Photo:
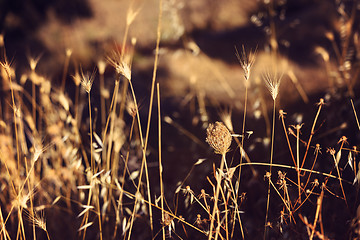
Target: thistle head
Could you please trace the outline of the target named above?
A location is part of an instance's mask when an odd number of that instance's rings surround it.
[[[231,134],[226,126],[221,122],[216,122],[213,124],[209,124],[208,128],[207,129],[207,135],[206,142],[216,151],[214,152],[218,154],[225,155],[227,151],[228,152],[229,149],[231,144],[232,138]]]

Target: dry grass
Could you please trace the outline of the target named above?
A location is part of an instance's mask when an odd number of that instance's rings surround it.
[[[133,63],[135,59],[136,39],[128,40],[130,26],[142,10],[130,4],[125,21],[126,26],[121,48],[97,61],[97,69],[88,74],[76,65],[71,71],[73,49],[66,49],[60,87],[36,71],[42,57],[29,58],[30,72],[20,77],[15,74],[16,67],[6,54],[2,34],[0,38],[2,57],[0,66],[3,91],[0,113],[0,239],[63,239],[67,237],[82,239],[216,239],[290,238],[331,239],[333,234],[326,219],[332,203],[342,210],[351,224],[348,228],[350,237],[359,237],[359,214],[354,213],[359,204],[358,193],[360,179],[357,140],[344,136],[336,139],[333,133],[348,128],[359,136],[358,106],[356,97],[357,77],[360,70],[357,60],[349,59],[350,49],[358,47],[358,32],[349,31],[356,20],[353,12],[348,16],[340,12],[345,26],[339,48],[331,34],[326,35],[334,49],[338,69],[331,69],[329,52],[321,47],[316,49],[326,63],[326,70],[329,77],[335,70],[344,84],[342,89],[330,78],[328,96],[339,96],[350,106],[348,115],[355,119],[332,128],[324,126],[333,120],[338,124],[338,119],[331,119],[324,109],[332,97],[321,98],[304,118],[307,122],[294,118],[298,109],[277,110],[281,96],[280,82],[288,75],[305,103],[313,101],[304,91],[292,69],[279,74],[282,69],[277,63],[280,55],[274,18],[269,20],[269,54],[273,65],[270,70],[264,67],[263,81],[253,78],[252,71],[258,50],[267,52],[259,47],[247,53],[245,45],[235,53],[244,72],[245,90],[242,116],[236,115],[237,122],[233,122],[235,110],[224,111],[215,117],[211,113],[214,108],[221,108],[213,95],[207,97],[192,78],[194,86],[181,107],[190,105],[190,117],[201,133],[192,132],[163,113],[164,98],[160,97],[161,85],[157,79],[162,29],[162,1],[160,1],[156,39],[147,111],[142,111],[133,76]],[[201,156],[193,165],[184,167],[187,176],[175,186],[166,182],[179,177],[167,169],[170,161],[163,152],[170,135],[164,133],[165,123],[185,137],[187,146],[177,146],[189,158]],[[272,121],[270,126],[252,129],[255,113],[249,112],[248,99],[251,90],[259,91],[259,98],[272,100]],[[112,90],[104,82],[107,71],[114,73]],[[257,82],[261,90],[268,88],[270,95],[250,86]],[[191,151],[191,143],[206,150]],[[210,147],[221,156],[220,161],[209,151]],[[255,194],[258,200],[247,201],[247,196]],[[276,11],[271,3],[266,7],[269,12]],[[157,119],[152,115],[154,104],[157,108]],[[213,118],[221,118],[223,122],[211,123]],[[265,109],[259,118],[264,119],[268,113]],[[200,175],[200,171],[206,172],[206,177],[199,179]],[[67,91],[67,85],[75,88],[74,92]],[[68,232],[58,233],[64,225]],[[75,82],[65,82],[70,75]],[[222,84],[228,87],[225,80],[220,77]],[[155,148],[149,142],[155,139]],[[230,90],[228,95],[237,94]],[[275,126],[281,120],[281,127]],[[109,64],[113,69],[105,68]],[[350,141],[354,147],[348,147]]]

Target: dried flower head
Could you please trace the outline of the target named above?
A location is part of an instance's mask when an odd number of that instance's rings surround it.
[[[284,110],[280,109],[279,112],[279,118],[285,118],[286,113],[287,114]]]
[[[221,122],[216,122],[213,124],[209,124],[208,128],[207,129],[207,136],[206,141],[215,151],[215,153],[223,155],[228,151],[231,144],[232,138],[231,134],[224,124]]]
[[[336,153],[335,149],[333,148],[329,148],[328,147],[327,152],[334,156]]]

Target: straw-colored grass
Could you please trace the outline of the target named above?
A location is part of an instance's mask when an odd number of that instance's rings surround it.
[[[241,52],[235,51],[244,75],[238,77],[243,80],[245,89],[240,114],[235,106],[224,106],[228,111],[212,115],[219,107],[215,96],[207,96],[202,89],[191,89],[190,99],[185,99],[179,107],[183,112],[187,103],[191,104],[189,116],[169,115],[161,83],[158,79],[158,67],[161,60],[161,52],[163,1],[160,0],[153,62],[147,111],[140,107],[143,96],[139,96],[136,81],[140,81],[133,69],[140,57],[136,53],[136,38],[130,39],[130,26],[143,9],[135,7],[136,2],[131,2],[124,20],[126,25],[121,47],[95,61],[98,69],[89,74],[72,61],[74,49],[66,49],[60,83],[56,84],[38,72],[38,66],[42,64],[41,58],[28,57],[29,72],[17,77],[16,67],[6,54],[3,35],[0,35],[0,48],[4,55],[0,61],[2,92],[0,115],[0,239],[61,239],[69,236],[76,239],[226,239],[281,238],[283,234],[291,238],[328,239],[334,234],[328,225],[328,206],[335,202],[337,208],[342,208],[355,233],[359,217],[354,211],[358,206],[357,192],[360,181],[358,139],[352,136],[343,136],[342,131],[347,128],[359,135],[360,127],[358,118],[359,100],[356,91],[356,77],[360,71],[358,63],[352,65],[349,51],[358,46],[358,32],[354,33],[355,13],[346,16],[340,11],[341,18],[346,24],[339,48],[332,32],[326,36],[331,43],[339,69],[332,69],[332,56],[322,46],[315,49],[325,62],[325,70],[329,77],[336,71],[345,84],[342,89],[330,78],[328,94],[315,103],[312,96],[306,93],[294,71],[286,70],[283,77],[278,61],[279,52],[273,4],[266,5],[269,16],[269,48],[257,47],[253,52],[243,45]],[[281,91],[281,81],[293,81],[297,92],[302,99],[301,111],[287,104],[277,111],[284,98]],[[265,52],[271,49],[272,69],[264,69],[263,81],[251,87],[257,52]],[[332,95],[347,100],[341,103],[353,118],[337,126],[324,126],[332,121],[339,123],[325,108],[331,108]],[[252,89],[260,95],[263,113],[273,117],[262,116],[261,121],[254,121],[249,103]],[[181,163],[182,169],[170,171],[167,167],[174,163],[167,153],[177,149],[190,161],[197,157],[193,164]],[[212,69],[221,80],[232,100],[236,94],[217,70]],[[187,128],[181,117],[189,118],[198,117],[193,130]],[[177,143],[177,138],[185,139],[182,146],[168,147],[168,139]],[[305,117],[299,121],[293,117],[297,111],[304,112]],[[269,98],[273,109],[268,112],[266,102]],[[69,230],[57,235],[64,225]],[[169,183],[174,179],[178,180],[176,187]],[[153,107],[157,108],[157,117],[153,117]],[[271,94],[261,95],[264,88]],[[68,86],[75,89],[73,96]],[[109,90],[108,79],[113,80]],[[72,76],[73,82],[66,80]],[[258,129],[250,129],[258,124]]]

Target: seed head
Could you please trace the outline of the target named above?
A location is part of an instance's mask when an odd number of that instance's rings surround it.
[[[40,215],[36,212],[34,211],[32,215],[29,213],[27,213],[27,217],[29,221],[35,225],[35,226],[44,230],[45,231],[47,231],[45,215],[44,214],[44,210],[40,211]]]
[[[244,72],[244,76],[246,81],[250,78],[251,68],[255,61],[257,49],[257,47],[253,53],[251,50],[249,54],[246,54],[245,48],[243,44],[241,55],[240,54],[235,46],[236,54],[236,56],[238,59],[242,68],[243,68]]]
[[[84,74],[81,70],[81,84],[87,93],[90,93],[94,80],[94,71],[90,76],[89,73],[86,73],[84,76]]]
[[[270,92],[271,95],[274,101],[275,101],[277,97],[279,92],[280,84],[282,76],[282,74],[280,75],[276,73],[274,73],[266,72],[264,76],[265,81],[266,85],[266,86]]]
[[[216,122],[213,124],[209,124],[208,128],[207,129],[207,136],[206,141],[215,151],[215,153],[223,155],[228,151],[231,144],[232,138],[231,134],[229,131],[222,122]]]
[[[119,51],[115,51],[112,53],[112,57],[109,57],[107,58],[109,62],[115,69],[117,73],[123,76],[129,81],[131,81],[131,67],[129,63],[132,57],[133,56],[122,56],[122,55]],[[130,58],[127,62],[126,60],[125,57]]]

